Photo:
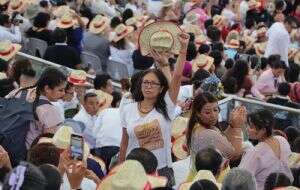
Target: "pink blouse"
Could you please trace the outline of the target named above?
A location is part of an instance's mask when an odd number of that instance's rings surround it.
[[[256,146],[252,149],[248,150],[242,158],[239,168],[243,168],[247,170],[253,174],[256,179],[257,185],[257,190],[263,190],[266,178],[273,172],[279,172],[283,173],[291,179],[291,183],[293,180],[293,176],[288,166],[288,158],[291,153],[290,146],[286,139],[280,136],[274,136],[278,141],[280,145],[281,154],[280,155],[280,159],[275,155],[273,151],[267,143],[261,142]]]

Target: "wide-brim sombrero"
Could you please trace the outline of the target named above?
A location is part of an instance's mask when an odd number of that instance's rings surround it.
[[[203,54],[199,54],[192,62],[192,68],[193,72],[195,72],[200,69],[205,69],[203,70],[209,71],[209,70],[213,64],[214,60],[215,59],[211,57]]]
[[[105,28],[107,28],[109,25],[110,21],[107,17],[103,17],[102,15],[101,20],[96,20],[96,18],[92,20],[89,26],[89,30],[91,33],[98,34],[103,32]]]
[[[12,43],[8,41],[4,41],[6,42],[0,42],[0,59],[5,60],[3,61],[8,61],[13,58],[16,54],[21,48],[22,46],[19,44]]]
[[[186,143],[186,136],[184,135],[182,135],[173,142],[172,151],[172,152],[177,159],[177,160],[181,160],[186,159],[189,155],[188,149]]]
[[[125,26],[126,28],[126,30],[122,31],[124,32],[119,33],[115,30],[118,28],[115,29],[113,38],[112,39],[113,42],[117,42],[126,37],[133,32],[134,32],[134,27],[132,26]]]
[[[166,32],[170,34],[172,36],[173,40],[172,46],[168,51],[171,53],[175,54],[179,54],[180,49],[181,47],[180,42],[178,37],[181,32],[182,34],[182,31],[179,26],[171,22],[163,21],[158,21],[160,22],[155,22],[144,27],[139,36],[139,47],[142,55],[145,56],[149,55],[152,48],[150,44],[151,38],[154,34],[160,31]]]
[[[64,20],[60,18],[58,20],[57,18],[56,26],[59,28],[65,29],[70,28],[79,24],[77,20],[77,19],[72,18],[72,19],[66,21],[62,21]],[[85,26],[88,24],[89,20],[89,19],[85,17],[81,17],[82,20]]]

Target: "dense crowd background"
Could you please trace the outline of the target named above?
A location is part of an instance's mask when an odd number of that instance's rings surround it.
[[[300,0],[194,0],[190,1],[152,0],[0,0],[0,174],[0,189],[21,190],[95,189],[112,190],[124,189],[137,190],[163,189],[196,190],[253,190],[300,189],[300,130],[287,112],[276,112],[266,109],[259,109],[251,112],[242,105],[237,105],[225,116],[221,114],[218,101],[230,95],[252,99],[295,109],[300,109],[300,84],[299,80],[300,64]],[[17,52],[25,52],[63,67],[47,67],[40,75],[32,61],[20,57]],[[117,79],[112,71],[118,67],[124,67],[128,77]],[[87,52],[100,60],[98,65],[90,64],[83,58]],[[80,138],[79,153],[75,149],[75,137]],[[36,41],[36,51],[29,52],[32,41]],[[113,82],[119,83],[121,88],[114,87]]]

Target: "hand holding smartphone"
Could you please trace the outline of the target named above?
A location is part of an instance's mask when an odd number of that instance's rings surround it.
[[[84,140],[82,135],[75,134],[71,134],[70,151],[71,149],[71,159],[76,160],[82,161],[83,160],[84,148]]]

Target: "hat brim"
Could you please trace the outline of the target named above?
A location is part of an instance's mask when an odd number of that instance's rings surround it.
[[[170,50],[170,52],[178,55],[181,47],[180,42],[178,38],[178,35],[183,32],[182,31],[181,28],[177,25],[171,22],[163,21],[158,21],[160,22],[155,22],[148,25],[144,27],[139,36],[138,43],[140,50],[142,55],[145,56],[149,55],[152,48],[151,49],[150,42],[151,36],[155,33],[162,30],[165,31],[169,32],[172,36],[174,41],[173,44],[173,45]]]
[[[94,86],[92,84],[86,81],[85,83],[77,83],[70,80],[68,76],[67,80],[68,82],[76,86],[87,87],[89,87]]]
[[[124,38],[130,34],[134,31],[134,27],[130,26],[125,26],[127,27],[127,31],[121,35],[118,36],[117,34],[112,40],[113,42],[117,42]]]
[[[8,9],[8,13],[10,13],[10,14],[14,12],[24,13],[26,5],[25,1],[22,1],[22,5],[16,9],[13,9],[9,3]]]
[[[150,184],[151,188],[165,187],[167,183],[167,179],[165,177],[159,176],[153,176],[147,175],[148,181]],[[98,190],[114,190],[116,189],[112,189],[112,185],[114,178],[113,178],[117,171],[111,174],[106,176],[101,182],[97,189]],[[137,178],[136,180],[138,180]]]
[[[235,45],[225,44],[224,46],[227,48],[237,49],[241,46]]]
[[[22,46],[19,44],[12,44],[13,48],[14,48],[13,51],[12,50],[9,54],[5,55],[1,55],[0,53],[0,59],[5,60],[3,61],[8,61],[13,58],[16,54],[21,48]]]
[[[56,7],[52,12],[52,14],[56,17],[60,17],[64,15],[69,9],[70,11],[70,7],[66,5],[61,5],[63,6]]]
[[[90,32],[95,34],[99,34],[103,32],[105,28],[107,28],[109,24],[109,20],[107,19],[106,18],[104,22],[106,22],[100,27],[95,27],[94,24],[96,22],[92,21],[91,21],[89,29]]]
[[[189,154],[185,149],[184,151],[184,147],[186,143],[186,139],[185,135],[183,135],[181,136],[174,141],[176,142],[174,142],[172,147],[172,151],[174,155],[178,160],[182,160],[187,158],[189,155]]]

